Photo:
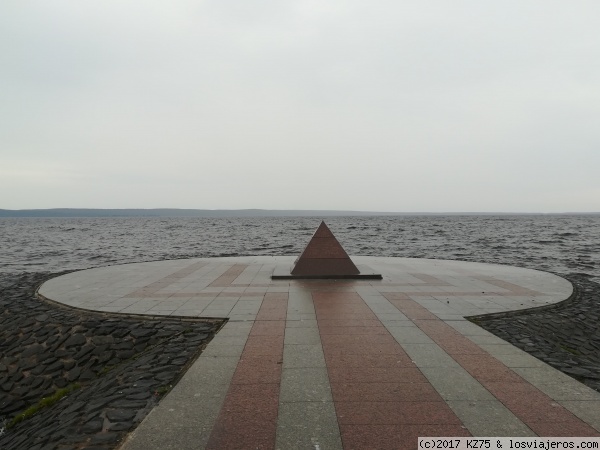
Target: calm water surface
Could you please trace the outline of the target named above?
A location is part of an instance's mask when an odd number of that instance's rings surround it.
[[[0,220],[0,272],[9,273],[79,269],[134,262],[199,257],[251,255],[296,255],[301,251],[320,222],[320,218],[241,218],[237,219],[187,218],[10,218]],[[545,216],[423,216],[332,217],[325,220],[349,254],[446,259],[498,263],[545,270],[557,273],[583,273],[600,282],[600,216]]]

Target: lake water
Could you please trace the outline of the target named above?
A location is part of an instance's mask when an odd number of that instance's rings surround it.
[[[46,271],[53,272],[135,262],[198,257],[253,255],[296,255],[300,253],[320,222],[319,218],[288,218],[10,218],[0,219],[0,274]],[[560,274],[583,273],[600,283],[600,216],[528,215],[509,216],[407,216],[333,217],[324,219],[350,255],[364,255],[445,259],[498,263],[544,270]]]

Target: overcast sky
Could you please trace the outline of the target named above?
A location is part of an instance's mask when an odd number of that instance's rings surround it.
[[[419,212],[468,211],[539,212],[600,211],[600,3],[596,0],[411,1],[393,0],[261,0],[29,1],[7,0],[0,2],[0,209],[71,207],[87,208],[328,209]]]

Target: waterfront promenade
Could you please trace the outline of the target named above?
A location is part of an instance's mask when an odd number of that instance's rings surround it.
[[[419,436],[600,436],[600,394],[470,322],[464,317],[551,305],[571,297],[572,284],[552,274],[507,266],[450,261],[396,258],[352,257],[355,262],[383,275],[383,280],[271,280],[274,270],[291,265],[294,257],[238,257],[179,260],[123,265],[75,272],[47,281],[38,291],[44,298],[73,307],[112,313],[138,315],[225,318],[229,320],[175,387],[126,439],[121,449],[301,449],[378,449],[415,448]]]

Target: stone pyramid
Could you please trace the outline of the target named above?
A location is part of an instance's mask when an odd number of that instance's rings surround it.
[[[358,275],[360,272],[341,245],[327,226],[323,220],[318,228],[300,256],[295,261],[294,266],[290,273],[295,276],[302,276],[329,277]]]

